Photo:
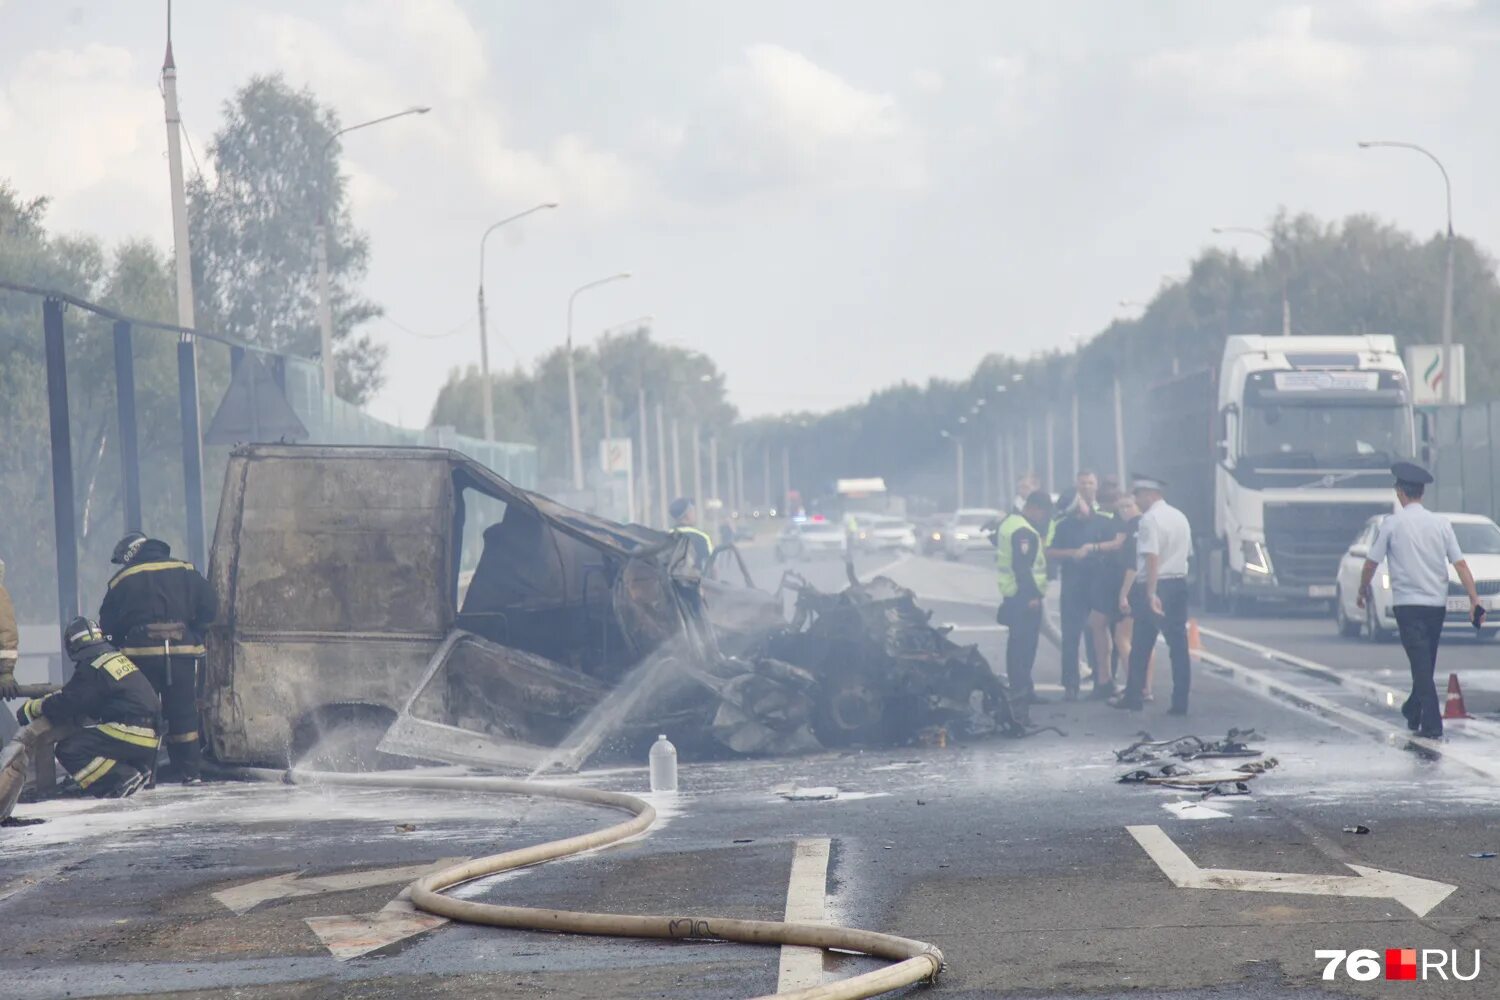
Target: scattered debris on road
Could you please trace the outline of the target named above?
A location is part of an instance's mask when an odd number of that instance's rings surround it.
[[[1342,832],[1349,834],[1364,835],[1371,833],[1370,828],[1362,824],[1343,827]]]

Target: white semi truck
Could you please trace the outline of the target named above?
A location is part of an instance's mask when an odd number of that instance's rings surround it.
[[[1236,336],[1228,338],[1219,369],[1184,374],[1154,388],[1150,401],[1147,440],[1137,459],[1137,470],[1167,479],[1170,500],[1187,514],[1195,531],[1193,576],[1207,603],[1233,608],[1257,601],[1332,601],[1340,556],[1370,516],[1393,509],[1389,465],[1418,455],[1418,442],[1407,375],[1393,336]]]

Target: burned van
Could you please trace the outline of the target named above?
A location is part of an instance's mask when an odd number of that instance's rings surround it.
[[[672,535],[581,514],[509,483],[462,454],[442,449],[339,446],[249,445],[236,450],[229,459],[210,561],[210,577],[223,609],[207,638],[204,722],[209,753],[225,763],[282,765],[335,733],[354,727],[383,734],[382,751],[519,768],[538,767],[649,657],[675,660],[700,677],[680,699],[653,693],[655,714],[712,715],[700,676],[719,658],[684,543]]]

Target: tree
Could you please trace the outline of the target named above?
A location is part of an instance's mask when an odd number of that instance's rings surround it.
[[[684,435],[694,423],[705,433],[724,433],[734,424],[735,410],[726,402],[724,377],[707,355],[653,340],[647,327],[600,339],[596,345],[575,347],[574,361],[579,407],[580,433],[586,462],[604,433],[606,404],[612,435],[639,437],[638,402],[640,389],[645,388],[652,409],[647,428],[651,450],[656,447],[654,407],[661,403],[668,420],[676,418]],[[533,374],[517,371],[492,376],[497,433],[507,440],[538,444],[542,477],[560,479],[570,475],[571,450],[565,351],[559,347],[540,358]],[[480,376],[473,368],[451,372],[436,401],[429,424],[450,425],[477,437],[482,426]]]
[[[278,75],[252,78],[224,107],[225,120],[209,148],[215,183],[200,175],[189,182],[188,195],[198,324],[276,350],[312,357],[320,353],[315,231],[320,209],[326,212],[338,395],[355,403],[366,401],[382,384],[385,348],[355,331],[382,310],[359,295],[357,287],[368,269],[368,238],[354,228],[348,204],[347,180],[337,169],[338,143],[329,141],[339,126],[338,117],[307,90],[295,91]]]

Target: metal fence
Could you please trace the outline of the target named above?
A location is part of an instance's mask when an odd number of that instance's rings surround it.
[[[1500,443],[1500,405],[1494,401],[1467,405],[1439,415],[1430,436],[1433,444],[1433,471],[1436,481],[1432,489],[1432,509],[1481,514],[1495,518],[1498,512],[1500,464],[1495,455]]]
[[[324,394],[321,366],[303,357],[273,352],[219,334],[121,315],[106,307],[58,291],[0,281],[0,375],[9,397],[0,400],[0,434],[7,463],[0,470],[0,495],[7,515],[0,523],[0,558],[7,560],[7,581],[22,621],[38,625],[67,620],[79,611],[96,609],[110,571],[109,552],[124,531],[143,530],[172,544],[174,551],[204,566],[228,454],[235,443],[280,439],[277,432],[205,437],[247,359],[274,378],[278,410],[299,427],[295,438],[326,444],[428,445],[459,450],[523,489],[536,487],[538,462],[535,446],[469,438],[449,428],[406,429],[382,422],[356,406]]]

